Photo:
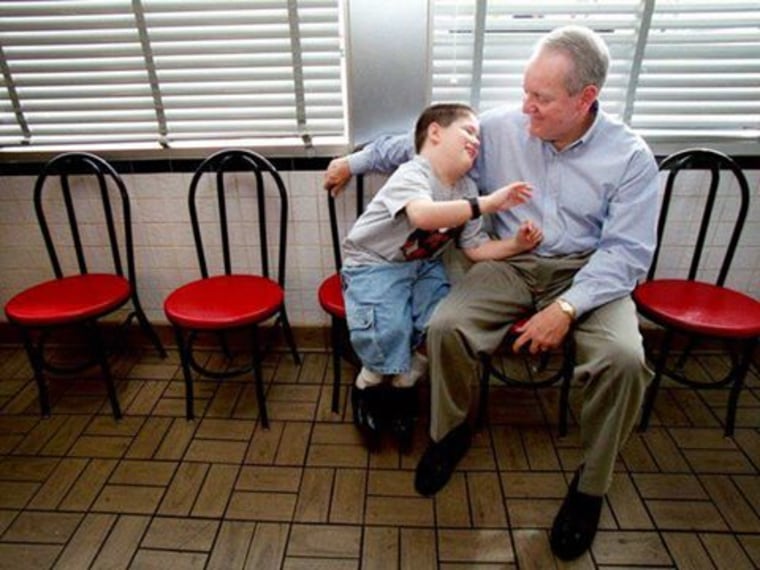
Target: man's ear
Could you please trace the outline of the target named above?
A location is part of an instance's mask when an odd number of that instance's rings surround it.
[[[581,104],[587,109],[589,109],[597,99],[599,94],[599,88],[593,85],[586,85],[581,92]]]

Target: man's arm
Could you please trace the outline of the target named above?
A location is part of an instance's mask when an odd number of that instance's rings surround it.
[[[401,164],[411,159],[414,155],[413,132],[402,135],[388,136],[382,136],[353,153],[335,159],[330,162],[323,178],[323,188],[336,194],[340,193],[350,180],[352,176],[372,171],[384,172],[388,173],[393,171]]]
[[[632,161],[627,179],[623,180],[615,196],[608,206],[608,214],[598,246],[585,266],[576,274],[571,287],[560,296],[576,310],[572,318],[555,301],[535,314],[523,327],[514,346],[516,351],[526,344],[532,353],[555,348],[563,340],[569,329],[573,319],[608,302],[623,297],[631,292],[639,279],[645,275],[651,261],[656,241],[656,221],[658,209],[658,172],[656,164],[649,153],[641,152]]]
[[[579,315],[630,293],[640,278],[645,276],[651,262],[656,243],[656,223],[659,206],[659,181],[657,165],[649,153],[640,152],[635,157],[628,171],[628,177],[622,181],[617,192],[608,205],[608,212],[597,247],[590,257],[588,262],[575,276],[571,288],[561,296],[573,305]]]

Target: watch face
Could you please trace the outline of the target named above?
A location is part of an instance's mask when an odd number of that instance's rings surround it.
[[[571,304],[564,300],[558,300],[558,303],[562,311],[567,314],[573,319],[575,315],[575,311],[572,305]]]

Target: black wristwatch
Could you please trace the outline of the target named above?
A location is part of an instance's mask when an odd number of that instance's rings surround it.
[[[482,215],[479,204],[478,197],[467,198],[471,208],[471,219],[477,219]]]

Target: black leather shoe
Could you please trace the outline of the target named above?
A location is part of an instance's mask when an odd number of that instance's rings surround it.
[[[401,450],[404,453],[408,452],[411,447],[416,421],[418,414],[418,391],[416,386],[400,388],[394,387],[390,389],[389,397],[390,427],[391,431],[398,442]]]
[[[433,495],[446,485],[458,463],[468,450],[471,440],[471,432],[467,423],[463,423],[450,432],[439,442],[430,444],[420,460],[417,467],[415,477],[415,490],[425,496]]]
[[[382,398],[381,387],[371,387],[360,389],[354,384],[351,390],[351,399],[354,424],[358,427],[365,439],[367,444],[370,449],[378,447],[381,430],[380,419],[381,396]]]
[[[581,468],[575,474],[566,496],[554,521],[550,538],[551,549],[558,558],[567,561],[576,559],[590,548],[597,530],[604,497],[589,495],[578,491],[578,485]]]

